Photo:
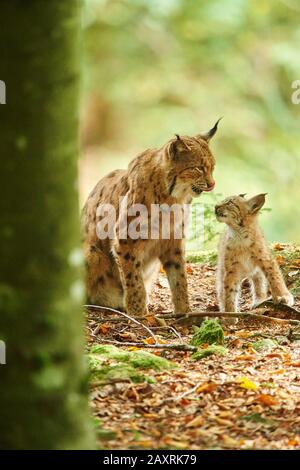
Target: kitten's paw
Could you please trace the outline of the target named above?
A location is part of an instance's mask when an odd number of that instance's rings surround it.
[[[273,297],[273,299],[274,303],[279,304],[285,304],[291,307],[294,305],[294,298],[292,294],[291,293],[287,293],[287,294],[281,296],[277,296]]]
[[[271,297],[263,296],[265,297],[257,297],[253,303],[252,305],[252,309],[255,309],[259,307],[260,305],[269,300],[271,300]],[[274,302],[275,304],[275,301]]]

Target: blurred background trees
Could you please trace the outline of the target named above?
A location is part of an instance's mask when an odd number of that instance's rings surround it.
[[[260,216],[269,240],[299,241],[300,218],[299,203],[300,152],[299,129],[300,106],[292,105],[291,98],[293,81],[300,78],[299,55],[300,28],[299,23],[300,6],[297,0],[197,0],[85,0],[83,24],[84,28],[85,69],[84,94],[82,105],[82,155],[80,166],[82,203],[98,179],[113,168],[125,167],[130,159],[145,148],[160,146],[176,133],[191,134],[207,129],[219,116],[224,116],[218,136],[212,144],[217,160],[216,176],[217,186],[216,192],[221,194],[268,192],[268,205],[273,211]],[[201,202],[210,202],[214,196],[202,195]]]

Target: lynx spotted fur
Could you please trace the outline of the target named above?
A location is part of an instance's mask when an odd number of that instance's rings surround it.
[[[214,186],[213,174],[215,159],[208,145],[211,138],[216,133],[218,122],[214,127],[206,134],[194,137],[184,136],[174,138],[161,148],[147,150],[133,159],[126,170],[116,170],[100,180],[89,196],[83,210],[82,220],[87,277],[86,282],[89,301],[95,304],[122,309],[133,315],[147,315],[147,297],[153,278],[157,273],[161,262],[165,269],[171,290],[174,307],[176,312],[188,312],[190,308],[188,298],[183,239],[175,239],[173,223],[169,239],[151,239],[151,235],[146,239],[123,239],[118,236],[118,232],[122,210],[119,206],[119,198],[125,196],[128,206],[139,203],[149,208],[150,218],[150,204],[179,204],[190,203],[194,196],[199,196],[202,191],[211,191]],[[113,204],[117,213],[114,239],[98,239],[96,227],[98,222],[97,207],[106,203]]]

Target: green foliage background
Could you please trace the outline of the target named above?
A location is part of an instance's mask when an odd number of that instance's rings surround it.
[[[296,0],[85,0],[84,28],[85,68],[83,111],[83,165],[94,165],[93,174],[87,184],[89,191],[94,182],[112,168],[123,167],[138,152],[148,147],[160,146],[176,133],[193,134],[210,127],[220,116],[224,116],[218,135],[212,145],[217,161],[216,175],[217,187],[216,192],[224,194],[269,192],[267,206],[272,207],[272,212],[265,212],[260,218],[270,240],[299,241],[299,196],[300,156],[299,125],[300,107],[291,103],[292,82],[300,77],[299,54],[300,29],[299,25],[300,5]],[[210,199],[208,195],[202,197],[203,202]]]

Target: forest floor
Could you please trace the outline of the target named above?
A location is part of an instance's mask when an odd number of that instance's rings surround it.
[[[212,355],[199,360],[194,360],[191,352],[160,349],[143,349],[161,358],[166,358],[176,366],[172,369],[146,370],[142,380],[113,376],[100,383],[91,382],[90,399],[101,447],[108,449],[300,449],[300,327],[296,325],[250,318],[239,319],[237,323],[222,323],[225,335],[226,356]],[[151,336],[142,328],[123,317],[93,311],[88,313],[88,331],[89,350],[96,345],[117,342],[143,342],[147,345],[154,342]],[[156,321],[154,316],[172,310],[170,292],[165,274],[161,271],[151,294],[150,317],[142,323],[148,326],[160,342],[171,344],[182,342],[189,345],[194,333],[193,326],[180,323],[175,319],[166,319],[163,326]],[[202,264],[188,262],[187,271],[190,297],[193,309],[199,311],[216,311],[215,278],[214,261]],[[299,296],[300,276],[300,249],[290,245],[275,244],[274,249],[275,255],[294,294]],[[269,307],[264,310],[263,316],[300,320],[300,313]],[[243,294],[242,311],[249,309],[249,296],[244,287]],[[142,350],[134,346],[116,345],[127,352]],[[300,295],[296,301],[295,307],[300,311]]]

